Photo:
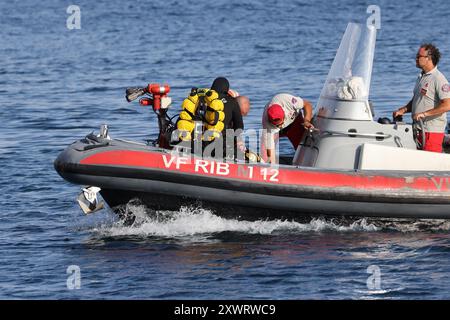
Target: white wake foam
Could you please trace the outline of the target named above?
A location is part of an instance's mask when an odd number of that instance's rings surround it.
[[[119,222],[109,226],[103,226],[94,230],[106,236],[126,236],[130,235],[145,236],[172,237],[182,237],[200,235],[208,235],[223,232],[240,232],[250,234],[273,235],[271,234],[290,233],[319,232],[329,231],[334,232],[369,231],[378,231],[379,228],[363,219],[358,220],[348,225],[341,224],[332,220],[330,221],[320,218],[315,218],[308,222],[304,223],[288,220],[262,220],[250,221],[226,218],[218,216],[209,210],[201,208],[190,208],[184,207],[180,210],[175,212],[171,211],[164,211],[154,212],[149,216],[148,209],[142,205],[133,205],[129,204],[128,210],[132,212],[136,217],[135,223],[130,226],[126,226]]]

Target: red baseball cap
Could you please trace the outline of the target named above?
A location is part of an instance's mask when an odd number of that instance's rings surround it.
[[[284,112],[283,108],[278,104],[271,104],[267,110],[267,113],[269,122],[273,124],[273,125],[277,125],[281,124],[284,120],[285,113]]]

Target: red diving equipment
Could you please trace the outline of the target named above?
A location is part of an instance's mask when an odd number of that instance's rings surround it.
[[[139,102],[141,106],[149,106],[149,105],[153,106],[153,110],[155,111],[159,111],[161,107],[161,98],[166,97],[167,95],[170,91],[170,86],[167,84],[162,85],[154,83],[150,84],[148,84],[147,88],[145,88],[146,93],[152,95],[152,98],[141,98]]]

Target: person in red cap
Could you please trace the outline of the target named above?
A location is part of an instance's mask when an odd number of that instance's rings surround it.
[[[261,139],[261,154],[264,160],[272,163],[276,163],[275,145],[278,138],[284,136],[288,137],[295,150],[300,143],[305,130],[314,128],[311,122],[312,116],[312,104],[308,101],[296,96],[290,94],[282,93],[274,96],[270,102],[265,107],[262,120],[263,128],[263,133]]]

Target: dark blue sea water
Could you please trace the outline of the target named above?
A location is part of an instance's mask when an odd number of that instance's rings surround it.
[[[142,141],[156,134],[156,122],[150,111],[124,100],[124,89],[128,86],[141,86],[151,82],[169,82],[175,110],[192,86],[208,86],[216,76],[226,75],[235,89],[251,98],[252,110],[246,120],[246,128],[259,128],[262,108],[272,95],[279,92],[291,92],[316,102],[342,35],[349,20],[365,22],[367,5],[376,4],[381,7],[381,28],[378,35],[371,91],[377,117],[386,116],[409,100],[417,72],[414,59],[418,45],[424,41],[434,41],[442,51],[441,71],[450,77],[449,3],[445,1],[252,1],[244,0],[188,1],[51,1],[12,0],[0,2],[0,200],[0,298],[23,299],[395,299],[450,299],[450,221],[378,221],[363,219],[353,222],[325,219],[298,222],[277,220],[241,221],[223,218],[202,208],[185,208],[177,212],[165,212],[170,217],[163,221],[148,218],[139,227],[123,227],[107,209],[86,218],[75,202],[79,187],[63,181],[53,169],[53,160],[64,147],[108,122],[112,136]],[[81,8],[81,29],[68,30],[66,8],[73,3]],[[67,285],[69,266],[78,266],[81,278],[80,288],[72,290]],[[145,214],[146,207],[134,206],[132,212]]]

